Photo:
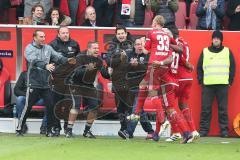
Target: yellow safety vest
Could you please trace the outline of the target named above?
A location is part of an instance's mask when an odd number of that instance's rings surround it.
[[[224,48],[221,52],[217,53],[210,52],[208,48],[204,48],[203,53],[203,65],[204,77],[203,81],[204,85],[224,84],[229,84],[229,66],[230,68],[229,49],[226,47],[224,47]]]

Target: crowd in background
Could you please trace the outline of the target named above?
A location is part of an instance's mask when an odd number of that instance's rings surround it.
[[[191,21],[190,16],[192,11],[191,6],[195,4],[198,7],[194,10],[197,21],[196,29],[207,30],[221,29],[236,30],[240,30],[240,0],[125,0],[73,0],[2,0],[0,3],[0,23],[13,23],[27,24],[50,25],[62,25],[85,26],[93,26],[110,27],[119,24],[129,27],[150,27],[152,18],[155,15],[162,15],[166,20],[165,27],[171,29],[172,32],[177,33],[177,29],[180,26],[176,26],[176,19],[181,17],[176,17],[176,13],[181,9],[182,5],[178,4],[185,2],[186,12],[185,10],[186,16],[184,20],[187,24]],[[13,20],[10,22],[11,16]]]

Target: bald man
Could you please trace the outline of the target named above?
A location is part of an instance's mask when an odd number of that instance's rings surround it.
[[[96,21],[96,12],[94,8],[95,7],[89,6],[86,8],[85,15],[85,20],[83,24],[81,25],[84,26],[91,26],[93,27],[100,26],[99,22]]]

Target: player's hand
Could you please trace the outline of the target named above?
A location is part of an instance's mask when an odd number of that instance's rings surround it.
[[[160,61],[153,61],[152,65],[154,69],[155,68],[159,68],[162,64],[162,62]]]
[[[71,64],[76,64],[76,59],[74,58],[68,58],[68,63]]]
[[[186,63],[186,66],[189,71],[192,72],[194,71],[194,65],[193,65],[190,63]]]
[[[52,64],[47,64],[46,67],[46,69],[50,72],[54,71],[55,69],[54,63],[50,63]]]

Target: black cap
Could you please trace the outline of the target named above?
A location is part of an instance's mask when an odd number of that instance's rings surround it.
[[[212,35],[212,39],[215,38],[219,38],[222,42],[223,40],[223,35],[221,31],[219,30],[215,30],[217,31],[214,31]]]

